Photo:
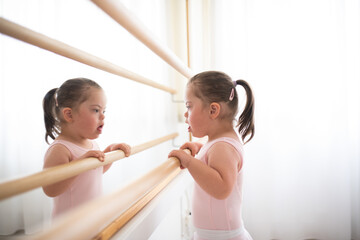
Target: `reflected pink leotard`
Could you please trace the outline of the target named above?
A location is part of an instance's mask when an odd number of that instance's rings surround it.
[[[246,240],[251,240],[251,237],[244,227],[244,226],[241,214],[242,196],[242,186],[243,172],[241,168],[238,174],[235,186],[232,192],[226,199],[220,200],[213,197],[207,193],[195,182],[194,188],[192,209],[194,226],[196,230],[194,238],[196,240],[211,239],[221,240],[219,239]],[[242,144],[238,141],[234,139],[226,137],[213,140],[207,143],[202,147],[197,156],[198,159],[208,165],[207,152],[216,142],[226,142],[235,148],[239,154],[243,163],[243,153]]]
[[[76,207],[84,203],[101,195],[102,193],[102,183],[103,167],[98,167],[98,168],[87,171],[78,175],[67,190],[58,196],[54,197],[54,204],[53,208],[52,217],[55,218],[60,215],[67,211]],[[78,158],[87,152],[91,150],[99,150],[99,147],[95,141],[92,141],[93,145],[91,149],[86,149],[82,147],[76,145],[70,142],[62,140],[55,140],[50,146],[46,154],[47,154],[50,148],[56,144],[62,144],[70,151],[71,155],[71,161]]]

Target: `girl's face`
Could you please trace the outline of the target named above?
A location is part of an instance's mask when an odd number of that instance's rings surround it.
[[[185,99],[187,111],[185,112],[184,116],[186,119],[185,123],[186,122],[189,126],[188,131],[192,133],[194,137],[203,137],[207,135],[208,123],[210,119],[209,114],[201,99],[195,96],[192,89],[191,85],[187,87],[186,91],[186,95]]]
[[[105,115],[104,116],[106,105],[106,97],[103,90],[95,88],[88,89],[90,97],[86,101],[80,104],[74,112],[74,117],[75,131],[77,131],[81,138],[94,139],[98,138],[102,131],[104,125],[104,121]]]

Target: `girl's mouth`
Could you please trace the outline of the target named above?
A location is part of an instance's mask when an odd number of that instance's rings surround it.
[[[100,125],[97,129],[101,134],[103,127],[103,125]]]

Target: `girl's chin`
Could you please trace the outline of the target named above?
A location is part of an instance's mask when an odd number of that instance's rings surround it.
[[[188,132],[191,133],[192,136],[197,138],[201,138],[206,136],[207,135],[201,134],[199,134],[195,132],[194,133],[192,129],[189,125],[188,130]]]
[[[93,140],[97,139],[98,138],[100,134],[98,133],[99,134],[95,134],[89,137],[88,139]]]
[[[192,137],[201,138],[205,136],[205,135],[198,134],[193,132],[190,132],[192,136]]]

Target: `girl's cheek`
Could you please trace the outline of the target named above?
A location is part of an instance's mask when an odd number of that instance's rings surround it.
[[[192,117],[190,115],[188,119],[189,123],[192,123]]]

